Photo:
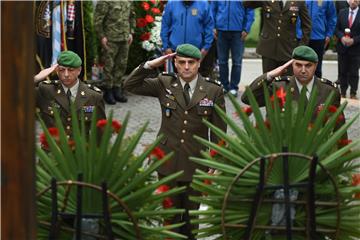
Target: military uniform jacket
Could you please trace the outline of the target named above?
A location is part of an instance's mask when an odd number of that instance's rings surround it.
[[[293,49],[299,45],[296,34],[296,22],[299,17],[301,20],[301,29],[303,33],[303,37],[300,43],[301,45],[305,45],[309,42],[311,30],[311,22],[306,5],[304,1],[291,1],[287,0],[281,11],[279,1],[244,1],[243,3],[244,7],[248,7],[253,8],[262,7],[262,23],[263,25],[261,29],[259,40],[257,47],[257,53],[265,57],[280,61],[285,61],[290,60]]]
[[[96,8],[94,14],[94,26],[97,33],[100,39],[103,37],[107,37],[109,41],[127,41],[130,33],[132,33],[135,26],[135,17],[132,10],[132,1],[112,1],[102,0],[97,2]]]
[[[300,93],[297,86],[296,81],[294,76],[284,77],[278,78],[271,82],[266,80],[266,73],[256,79],[250,84],[249,88],[253,93],[260,107],[265,106],[265,101],[263,87],[263,83],[267,84],[270,96],[273,94],[273,85],[277,89],[282,86],[286,91],[289,87],[292,94],[293,100],[298,101],[300,98]],[[333,92],[335,92],[335,96],[333,99],[332,105],[339,107],[341,102],[340,93],[336,83],[333,83],[327,79],[315,77],[313,88],[317,88],[318,92],[316,106],[324,104],[328,96]],[[247,94],[243,94],[241,99],[244,103],[249,104],[249,101],[246,95]],[[338,124],[335,128],[336,129],[340,128],[345,122],[345,120]],[[312,119],[312,121],[315,121],[316,113],[314,112]],[[347,134],[344,134],[343,138],[347,140]]]
[[[55,81],[47,81],[41,82],[35,90],[36,98],[36,107],[47,127],[55,127],[54,109],[56,108],[59,111],[62,122],[67,134],[70,136],[72,132],[71,127],[71,114],[66,94],[59,80]],[[103,101],[102,94],[100,90],[96,88],[91,88],[86,84],[80,81],[76,97],[74,103],[79,118],[82,111],[84,113],[85,123],[88,130],[90,129],[91,118],[94,111],[96,108],[97,115],[97,119],[106,119],[104,102]]]
[[[209,140],[209,131],[201,119],[206,119],[216,126],[226,131],[226,124],[215,111],[214,106],[216,104],[225,110],[225,104],[223,90],[220,86],[215,83],[207,81],[199,75],[196,87],[190,102],[187,107],[183,95],[183,88],[180,81],[176,76],[161,74],[154,78],[145,78],[155,71],[146,69],[141,65],[130,74],[124,83],[124,88],[133,93],[141,95],[157,97],[161,105],[162,117],[161,127],[158,133],[165,135],[159,147],[167,153],[173,151],[175,154],[173,158],[168,161],[159,169],[159,173],[163,175],[168,175],[184,169],[184,174],[176,180],[187,182],[191,181],[196,168],[206,170],[206,168],[195,163],[189,160],[189,156],[199,157],[201,150],[206,148],[192,137],[196,135]],[[218,140],[213,133],[210,133],[210,140],[217,144]]]

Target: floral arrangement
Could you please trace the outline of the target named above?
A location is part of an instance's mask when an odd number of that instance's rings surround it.
[[[253,222],[255,227],[250,230],[251,238],[246,231],[255,201],[260,179],[261,157],[267,156],[264,167],[264,184],[268,186],[280,186],[284,184],[283,158],[281,154],[287,146],[287,152],[295,154],[288,156],[288,173],[290,188],[292,239],[356,239],[360,237],[360,174],[356,172],[359,166],[354,160],[360,157],[360,140],[353,141],[342,138],[348,128],[358,118],[359,114],[338,129],[336,126],[347,103],[337,107],[331,105],[334,94],[329,95],[324,105],[320,109],[316,107],[317,89],[313,91],[307,105],[305,91],[303,91],[299,101],[293,101],[290,90],[278,89],[272,97],[264,86],[266,105],[266,116],[263,116],[252,92],[247,89],[246,93],[250,101],[250,107],[241,107],[234,97],[228,96],[236,110],[236,114],[242,121],[243,127],[238,126],[231,118],[216,105],[215,109],[234,132],[233,136],[227,134],[208,122],[204,121],[221,140],[218,144],[211,143],[204,139],[195,137],[212,151],[202,153],[202,158],[190,158],[195,162],[213,169],[211,173],[197,170],[191,187],[205,194],[190,199],[209,207],[189,213],[197,218],[192,223],[201,224],[201,228],[196,230],[197,238],[226,239],[286,239],[284,211],[284,205],[275,201],[281,198],[281,189],[268,188],[263,191],[261,197],[265,201],[260,201]],[[316,232],[309,238],[307,230],[307,213],[309,205],[305,204],[309,193],[307,188],[296,187],[309,181],[310,160],[305,161],[303,156],[318,156],[318,164],[315,170],[314,187],[314,200],[309,204],[314,204]]]
[[[133,69],[142,62],[150,58],[160,54],[161,44],[160,34],[161,26],[161,18],[163,7],[161,1],[157,0],[150,0],[148,1],[133,1],[133,7],[135,12],[136,20],[136,26],[134,34],[134,41],[130,48],[128,66],[128,71]]]
[[[59,183],[68,183],[68,185],[57,185],[57,199],[58,211],[75,215],[77,202],[75,190],[70,191],[72,184],[77,180],[78,174],[82,173],[82,184],[99,186],[106,181],[108,196],[117,196],[109,199],[109,205],[110,219],[113,236],[117,239],[138,239],[139,235],[144,239],[162,239],[166,238],[177,239],[185,237],[171,230],[183,224],[169,224],[167,220],[176,214],[180,214],[184,211],[173,207],[172,196],[184,190],[184,188],[169,188],[168,182],[180,176],[182,172],[176,173],[158,181],[154,178],[155,171],[163,164],[171,158],[172,154],[166,154],[158,147],[161,137],[157,139],[140,154],[133,154],[147,126],[147,123],[132,136],[126,136],[126,130],[129,119],[129,113],[122,122],[112,119],[112,112],[108,119],[96,120],[96,112],[93,113],[90,132],[87,134],[83,117],[78,121],[76,111],[72,105],[72,119],[73,139],[67,139],[58,111],[55,111],[56,127],[47,129],[43,121],[40,121],[44,131],[39,138],[41,146],[37,147],[36,153],[39,160],[36,166],[37,178],[36,184],[38,213],[37,218],[39,225],[37,239],[48,239],[52,204],[51,191],[47,191],[53,178]],[[91,189],[83,188],[82,213],[87,214],[102,214],[102,194]],[[64,220],[59,215],[58,239],[73,239],[74,224]],[[95,232],[89,232],[83,229],[87,235],[104,238],[104,219],[91,219],[94,226]],[[124,204],[120,205],[116,198]]]

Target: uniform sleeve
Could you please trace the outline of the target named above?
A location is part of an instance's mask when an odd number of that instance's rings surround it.
[[[165,7],[162,18],[161,28],[160,35],[164,50],[168,49],[170,47],[169,44],[169,38],[171,33],[170,31],[170,27],[172,23],[171,16],[171,8],[172,2],[168,2]]]
[[[263,88],[263,84],[269,85],[268,86],[270,94],[272,93],[271,82],[266,79],[267,77],[266,78],[267,73],[265,73],[254,80],[249,86],[249,90],[252,91],[259,106],[260,107],[265,106],[265,101]],[[246,92],[245,91],[241,98],[242,102],[249,105],[249,100],[246,94]]]
[[[328,1],[327,3],[328,5],[326,13],[327,21],[326,27],[327,25],[326,32],[326,36],[328,37],[332,37],[334,34],[337,18],[335,5],[333,1]]]
[[[134,4],[135,3],[131,2],[131,8],[129,17],[130,29],[130,33],[133,34],[134,34],[134,33],[136,26],[136,15],[135,11]]]
[[[214,21],[210,6],[208,5],[210,4],[206,3],[206,10],[205,17],[203,21],[204,31],[204,44],[203,48],[206,50],[209,50],[212,44],[213,40],[213,30],[215,26],[214,25]]]
[[[226,124],[220,116],[219,114],[214,111],[214,113],[210,122],[220,129],[225,132],[227,131],[227,126]],[[219,106],[222,110],[226,112],[225,102],[223,90],[222,88],[218,88],[217,95],[215,100],[215,104]],[[210,132],[210,140],[215,143],[218,143],[220,139],[212,132]]]
[[[139,95],[158,97],[162,86],[159,79],[157,78],[147,78],[150,74],[154,73],[154,70],[149,69],[145,69],[142,64],[135,69],[131,72],[131,73],[125,80],[123,84],[124,89],[132,93]]]
[[[311,20],[309,16],[307,8],[305,2],[299,2],[300,4],[300,13],[301,27],[303,38],[302,36],[301,43],[303,45],[307,45],[310,39],[311,29]]]
[[[218,1],[210,1],[210,6],[213,18],[214,24],[214,28],[216,28],[216,18],[218,7]]]
[[[99,38],[105,37],[104,27],[104,20],[106,15],[108,11],[108,6],[106,2],[98,1],[95,9],[94,16],[94,25],[95,31],[96,31]]]
[[[98,120],[102,119],[106,119],[105,108],[105,104],[103,99],[102,94],[98,94],[96,106],[97,110],[96,108],[97,114],[97,118]]]
[[[244,10],[245,12],[244,27],[243,31],[244,30],[248,33],[249,33],[252,25],[255,19],[254,9],[246,8]]]

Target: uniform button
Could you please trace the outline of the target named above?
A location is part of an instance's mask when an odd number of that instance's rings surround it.
[[[181,139],[180,142],[183,143],[184,143],[184,139]]]
[[[278,22],[281,23],[283,21],[279,20]]]
[[[184,120],[184,124],[186,125],[187,124],[187,120]]]
[[[280,13],[280,16],[282,16],[282,13]]]
[[[205,110],[204,113],[205,114],[209,113]]]
[[[186,132],[185,128],[184,130],[183,128],[182,133],[185,134]]]
[[[187,115],[188,115],[188,111],[185,111],[184,114]]]
[[[278,32],[277,36],[280,37],[280,34]]]
[[[71,118],[69,117],[68,116],[67,121],[71,121]]]
[[[279,30],[280,30],[280,27],[276,28]]]
[[[170,104],[168,103],[166,103],[166,106],[170,106]]]
[[[66,126],[66,129],[69,130],[72,128],[70,126]]]
[[[50,111],[50,114],[53,115],[55,113],[52,111]]]
[[[85,117],[85,121],[88,121],[88,117]]]

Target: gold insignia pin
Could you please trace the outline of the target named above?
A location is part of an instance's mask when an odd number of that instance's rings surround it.
[[[292,92],[294,92],[295,90],[292,86],[290,90]]]
[[[85,95],[85,92],[83,91],[82,90],[80,94],[83,96]]]
[[[61,92],[61,90],[59,88],[57,91],[57,94],[60,94]]]

